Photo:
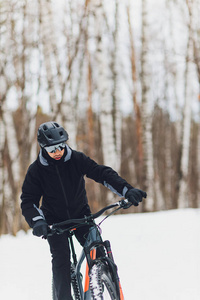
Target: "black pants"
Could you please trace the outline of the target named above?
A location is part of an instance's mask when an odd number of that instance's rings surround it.
[[[71,292],[70,277],[70,251],[68,239],[68,233],[66,232],[60,235],[55,235],[48,237],[48,241],[50,246],[50,250],[52,255],[52,264],[53,280],[56,294],[58,300],[72,300]],[[87,237],[88,229],[89,231],[89,226],[84,226],[76,230],[75,233],[77,239],[80,243],[83,246]]]

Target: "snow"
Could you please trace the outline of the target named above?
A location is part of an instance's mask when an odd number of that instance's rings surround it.
[[[110,239],[115,259],[118,265],[120,279],[126,300],[130,300],[134,299],[141,300],[200,300],[200,209],[181,209],[177,210],[140,214],[133,214],[113,216],[106,220],[102,225],[104,239]],[[1,284],[0,293],[0,299],[11,300],[51,300],[51,260],[48,243],[44,240],[33,236],[30,230],[27,234],[21,232],[15,237],[5,235],[0,238],[0,280]],[[82,249],[78,246],[78,253]]]

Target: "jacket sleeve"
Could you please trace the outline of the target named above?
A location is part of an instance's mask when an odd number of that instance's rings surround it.
[[[23,182],[22,188],[21,201],[22,199],[21,205],[22,213],[30,227],[33,227],[36,221],[43,219],[45,219],[42,211],[39,207],[40,200],[42,195],[42,191],[40,182],[39,177],[37,173],[37,168],[35,164],[32,164],[29,168],[25,177],[24,184]]]
[[[113,192],[120,196],[120,197],[125,196],[126,192],[132,188],[133,188],[126,180],[119,176],[117,172],[115,171],[110,167],[104,165],[100,165],[98,164],[93,160],[85,155],[85,154],[81,153],[81,166],[82,172],[83,174],[99,183],[103,184],[104,186],[108,188]]]

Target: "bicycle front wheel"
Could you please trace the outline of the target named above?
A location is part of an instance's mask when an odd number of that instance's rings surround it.
[[[89,278],[90,276],[90,284],[91,298],[94,300],[119,300],[119,298],[117,295],[116,287],[115,284],[112,279],[111,273],[107,265],[106,266],[103,262],[99,261],[98,263],[94,264],[90,271]]]

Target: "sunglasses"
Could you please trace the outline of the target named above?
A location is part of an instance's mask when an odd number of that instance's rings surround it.
[[[60,144],[50,146],[44,147],[46,151],[50,153],[54,153],[58,150],[61,151],[65,148],[66,144],[64,143],[58,143]]]

